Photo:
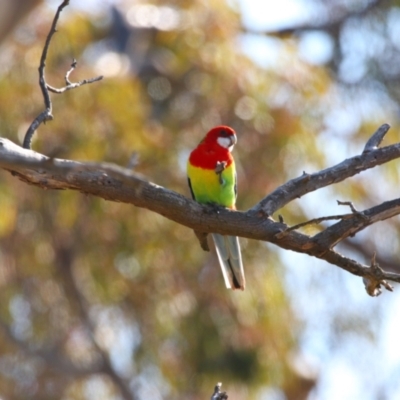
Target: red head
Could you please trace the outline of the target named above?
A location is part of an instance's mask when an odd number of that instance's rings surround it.
[[[225,148],[231,151],[233,147],[236,143],[237,139],[235,131],[231,128],[227,126],[218,126],[211,129],[207,134],[203,141],[204,143],[211,144],[217,144],[224,148]]]

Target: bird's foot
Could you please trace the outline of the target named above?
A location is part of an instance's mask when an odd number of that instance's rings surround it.
[[[209,202],[211,203],[206,203],[206,209],[205,207],[206,213],[210,214],[214,214],[215,213],[219,214],[221,211],[226,209],[226,207],[220,205],[215,203]]]
[[[217,161],[215,168],[215,173],[219,175],[226,169],[227,163],[226,161],[221,161],[223,162]]]
[[[227,163],[228,162],[222,161],[223,162],[217,161],[215,168],[215,172],[218,176],[219,182],[221,185],[224,185],[224,181],[222,177],[222,172],[226,169]]]

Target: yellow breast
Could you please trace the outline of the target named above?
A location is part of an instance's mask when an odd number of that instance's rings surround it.
[[[200,203],[215,203],[230,208],[234,208],[236,196],[235,189],[236,180],[235,173],[234,164],[232,164],[221,173],[221,177],[213,170],[196,167],[188,163],[187,171],[193,193],[196,201]]]

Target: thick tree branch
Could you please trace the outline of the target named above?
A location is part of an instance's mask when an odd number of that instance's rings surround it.
[[[215,232],[271,242],[285,249],[307,254],[324,260],[356,275],[377,281],[377,271],[348,258],[333,250],[332,247],[345,238],[354,234],[375,222],[389,218],[400,213],[400,199],[387,202],[363,212],[364,217],[356,213],[335,224],[313,237],[288,229],[287,225],[281,222],[275,222],[269,215],[295,198],[333,183],[341,181],[362,171],[400,157],[400,144],[396,144],[364,153],[317,173],[304,175],[282,185],[247,212],[241,212],[221,209],[217,212],[209,207],[201,205],[179,194],[147,181],[144,177],[129,170],[107,163],[81,163],[74,161],[50,158],[33,151],[22,148],[8,140],[0,138],[0,167],[9,171],[23,181],[44,188],[76,190],[108,200],[129,203],[155,212],[199,232]],[[400,282],[400,275],[383,271],[379,276],[380,281],[387,280]]]

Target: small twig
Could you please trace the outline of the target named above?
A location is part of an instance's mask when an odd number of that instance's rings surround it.
[[[354,214],[360,213],[359,212],[354,206],[352,202],[348,201],[342,202],[344,201],[337,200],[337,204],[340,205],[345,205],[349,206]]]
[[[211,400],[224,400],[228,399],[228,396],[226,392],[221,392],[222,383],[220,382],[218,382],[214,389],[214,391],[211,397]]]
[[[368,220],[368,218],[364,213],[359,211],[356,209],[351,201],[345,201],[343,202],[339,200],[337,200],[337,204],[340,205],[342,205],[349,206],[353,214],[357,215],[366,220]]]
[[[77,66],[77,60],[75,59],[73,59],[73,61],[71,65],[71,67],[67,72],[65,76],[66,87],[72,84],[69,79],[70,74],[72,73]]]
[[[50,85],[47,84],[47,89],[51,92],[56,94],[60,94],[64,93],[69,90],[78,88],[86,84],[94,83],[103,79],[103,76],[100,76],[92,78],[83,80],[75,83],[71,83],[70,85],[60,88],[55,88]]]
[[[370,138],[367,142],[364,148],[363,153],[369,152],[374,150],[378,148],[384,137],[390,128],[390,125],[385,123],[385,124],[381,125],[376,131]]]
[[[67,72],[65,76],[65,78],[66,86],[65,86],[61,88],[55,88],[48,84],[46,84],[48,90],[53,93],[60,94],[61,94],[69,90],[77,88],[81,86],[99,81],[103,79],[103,75],[99,76],[93,78],[87,79],[77,82],[71,82],[69,79],[70,74],[72,73],[77,66],[77,61],[74,59],[71,65],[71,67]]]
[[[332,225],[313,237],[313,241],[326,248],[332,248],[345,239],[354,236],[359,232],[369,226],[379,221],[382,221],[400,214],[400,199],[395,199],[393,200],[387,201],[377,206],[367,209],[360,213],[354,213],[348,218],[342,220]]]
[[[367,292],[370,296],[374,297],[378,296],[382,293],[381,286],[385,287],[389,291],[393,292],[393,288],[387,281],[383,279],[384,272],[376,261],[376,253],[375,251],[371,260],[371,264],[370,268],[371,276],[367,277],[363,277],[363,281]]]
[[[23,148],[30,149],[33,136],[40,125],[41,124],[53,119],[52,110],[52,104],[49,91],[60,94],[68,90],[76,88],[86,84],[95,82],[100,80],[104,77],[100,76],[75,83],[69,82],[69,77],[75,68],[77,64],[76,60],[73,60],[71,67],[67,72],[65,77],[66,85],[64,88],[58,89],[52,87],[46,83],[45,74],[45,68],[48,51],[53,35],[57,32],[56,27],[61,13],[64,8],[69,5],[69,0],[64,0],[58,8],[53,20],[50,30],[46,38],[45,44],[42,53],[38,70],[39,72],[39,85],[43,95],[45,106],[45,110],[36,117],[27,130],[23,143]]]
[[[349,218],[354,214],[344,214],[340,215],[337,215],[321,217],[312,219],[289,227],[283,231],[276,234],[276,239],[280,239],[285,236],[285,235],[291,231],[296,230],[302,227],[309,225],[318,224],[324,221],[331,220],[342,220],[348,218]],[[280,218],[279,217],[280,222],[282,222]]]

